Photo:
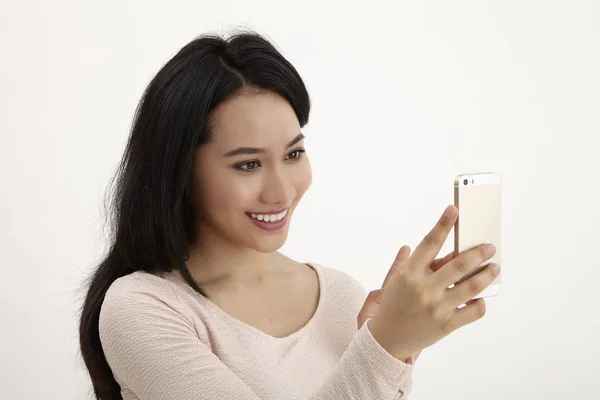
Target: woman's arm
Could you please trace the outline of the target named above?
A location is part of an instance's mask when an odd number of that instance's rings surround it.
[[[100,317],[100,337],[106,358],[114,374],[141,400],[183,400],[230,399],[259,400],[258,396],[212,352],[210,348],[200,339],[188,318],[172,306],[152,293],[139,290],[123,292],[114,291],[105,298]],[[367,399],[389,400],[405,398],[410,390],[412,366],[396,359],[383,349],[372,336],[367,324],[364,324],[346,351],[328,380],[310,396],[311,400]]]
[[[105,356],[114,376],[119,378],[140,400],[192,400],[215,399],[238,399],[259,400],[256,394],[215,355],[206,344],[199,340],[191,322],[167,301],[159,299],[154,293],[142,291],[122,293],[109,293],[105,299],[100,315],[99,328],[100,337]]]
[[[412,364],[407,364],[395,358],[379,345],[368,328],[368,324],[364,323],[351,343],[328,380],[310,399],[314,400],[367,399],[396,400],[400,399],[406,400],[412,388]]]

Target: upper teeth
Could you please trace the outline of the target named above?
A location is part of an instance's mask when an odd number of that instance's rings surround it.
[[[269,215],[265,214],[259,214],[251,213],[251,217],[256,219],[260,221],[271,222],[275,222],[279,221],[283,218],[284,218],[287,213],[287,210],[284,211],[278,214]]]

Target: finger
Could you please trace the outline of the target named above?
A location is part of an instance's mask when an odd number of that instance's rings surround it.
[[[451,308],[455,308],[462,304],[466,304],[490,285],[496,278],[499,274],[500,270],[498,264],[490,264],[480,272],[459,284],[455,285],[452,289],[448,289],[444,297],[444,304],[447,304],[448,311],[451,311]]]
[[[391,267],[386,276],[382,285],[382,288],[388,285],[390,279],[397,271],[401,269],[405,262],[409,259],[411,250],[410,247],[405,245],[401,247]]]
[[[372,291],[368,294],[364,304],[359,313],[357,317],[357,321],[360,328],[365,321],[375,315],[379,307],[379,304],[381,300],[381,289]]]
[[[450,262],[443,268],[441,268],[431,276],[434,285],[440,289],[445,289],[457,282],[464,277],[470,272],[481,265],[495,254],[495,247],[485,244],[468,250],[464,252]]]
[[[381,300],[382,290],[383,289],[375,289],[377,290],[370,291],[366,298],[364,303],[363,308],[367,308],[372,305],[375,304],[379,304]]]
[[[455,223],[458,215],[458,209],[454,206],[448,206],[432,230],[427,234],[414,251],[411,260],[414,260],[414,263],[410,263],[410,268],[420,269],[421,268],[427,268],[436,257]]]
[[[445,256],[443,258],[434,260],[430,265],[430,269],[434,272],[438,270],[444,265],[451,261],[454,257],[454,252],[450,252]]]
[[[469,300],[465,306],[455,311],[451,319],[451,321],[447,329],[448,333],[452,332],[457,329],[461,327],[476,321],[480,319],[485,315],[486,311],[486,307],[485,302],[483,298],[478,298],[480,299]]]
[[[418,359],[422,351],[419,351],[413,355],[413,360],[415,363]]]

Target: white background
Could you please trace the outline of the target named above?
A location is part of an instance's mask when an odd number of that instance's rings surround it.
[[[599,262],[600,196],[600,1],[541,0],[384,2],[312,1],[39,1],[3,2],[0,17],[0,261],[1,265],[0,396],[4,399],[88,399],[89,384],[77,351],[78,286],[104,253],[102,201],[107,184],[122,153],[137,100],[154,73],[186,43],[207,30],[227,33],[239,25],[268,35],[303,75],[314,105],[305,143],[313,165],[314,183],[294,217],[289,239],[282,251],[300,261],[312,261],[347,271],[370,289],[378,288],[400,245],[416,245],[451,200],[454,175],[465,172],[498,171],[503,177],[503,288],[500,296],[489,300],[486,318],[458,331],[424,352],[415,371],[412,399],[598,399],[597,379],[600,372]],[[452,250],[450,238],[442,253]]]

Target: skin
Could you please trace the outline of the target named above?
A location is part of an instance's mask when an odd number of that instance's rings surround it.
[[[370,292],[357,318],[358,326],[359,329],[369,319],[375,316],[380,307],[383,294],[386,288],[395,275],[402,269],[406,262],[410,257],[411,250],[409,246],[403,246],[398,253],[396,260],[388,272],[385,278],[381,288]],[[433,273],[449,262],[454,258],[454,253],[452,252],[442,258],[436,259],[429,264],[429,270]],[[414,363],[418,358],[421,352],[420,350],[414,353],[408,361]]]
[[[235,318],[272,336],[283,337],[295,332],[308,322],[316,310],[319,296],[318,278],[314,270],[308,266],[290,259],[277,251],[285,243],[293,213],[312,181],[311,165],[306,154],[297,150],[305,148],[303,139],[287,147],[301,132],[299,122],[289,103],[278,95],[267,92],[246,91],[222,104],[212,115],[213,140],[197,149],[190,180],[191,198],[199,240],[191,249],[188,265],[193,276],[215,304]],[[261,213],[288,207],[287,224],[280,231],[270,232],[257,227],[246,212]],[[265,148],[263,153],[228,156],[223,155],[239,147]]]
[[[501,272],[498,264],[490,264],[476,274],[459,284],[455,284],[469,272],[491,258],[495,253],[495,247],[490,244],[481,245],[460,254],[433,272],[431,265],[458,218],[458,208],[449,206],[434,227],[425,237],[410,257],[401,249],[392,267],[396,272],[390,277],[375,315],[367,323],[374,337],[384,349],[400,360],[407,360],[461,327],[479,320],[485,313],[485,303],[483,299],[471,300],[491,284]]]

